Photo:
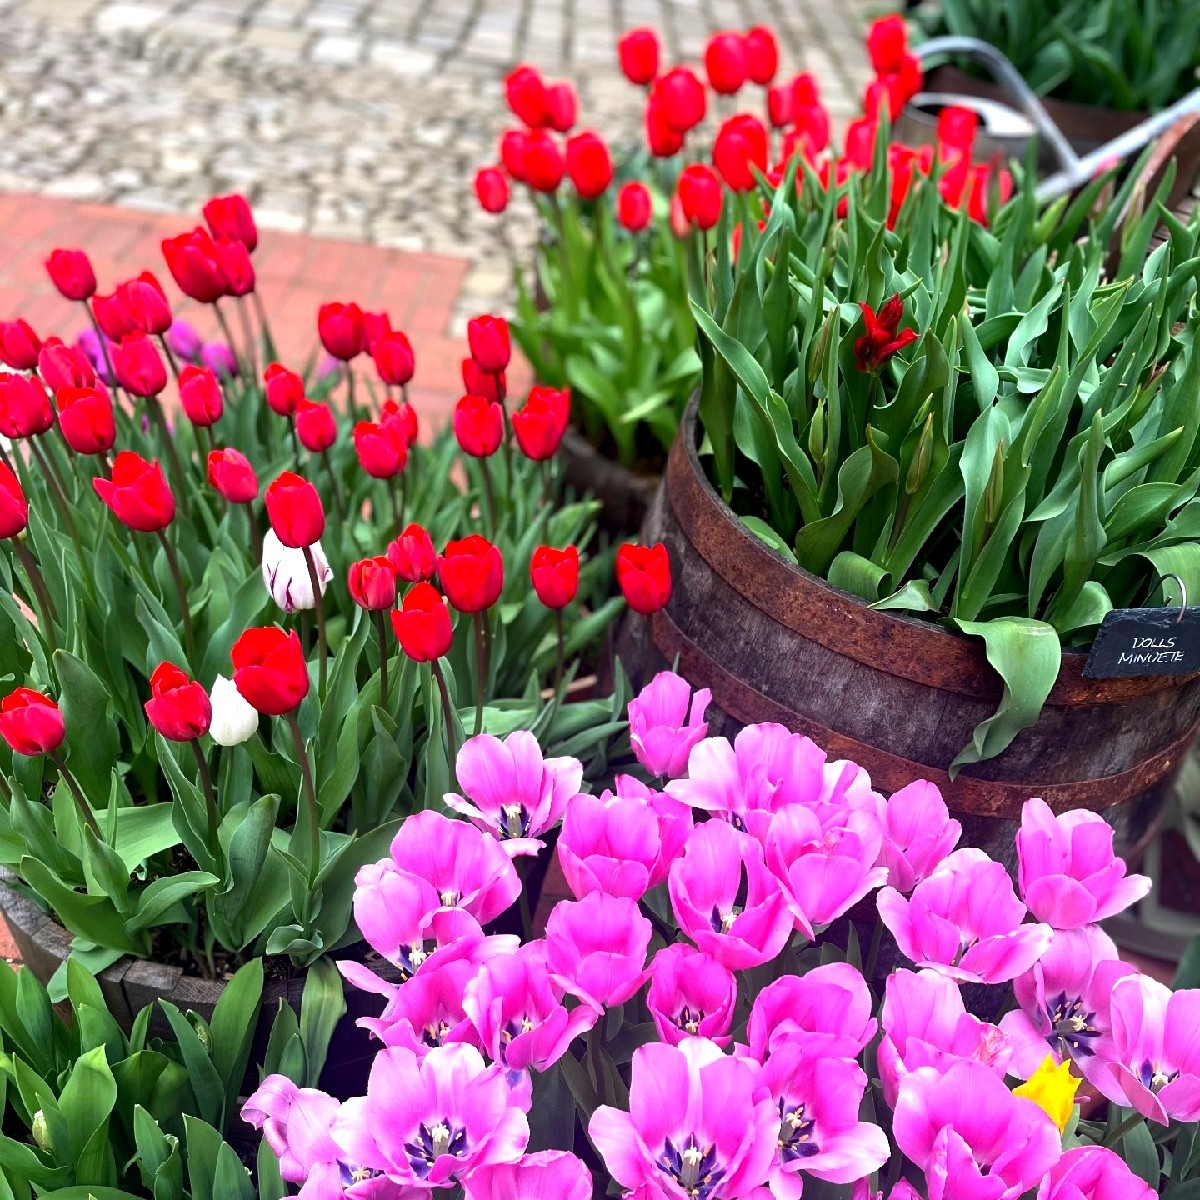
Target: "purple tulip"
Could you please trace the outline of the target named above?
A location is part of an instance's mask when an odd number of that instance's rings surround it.
[[[593,892],[578,901],[558,903],[548,917],[546,931],[546,959],[551,976],[559,985],[599,1011],[622,1004],[640,990],[649,975],[644,964],[653,928],[633,899]]]
[[[668,778],[680,777],[687,769],[689,752],[708,733],[704,715],[712,697],[708,689],[699,689],[693,696],[688,682],[674,672],[666,671],[656,675],[627,706],[631,745],[638,761],[652,775]]]
[[[194,363],[199,361],[203,345],[201,337],[189,323],[176,318],[168,328],[165,339],[171,352],[179,359]]]
[[[1003,1078],[1012,1050],[1009,1038],[998,1028],[966,1012],[957,982],[937,972],[896,970],[887,979],[881,1017],[884,1034],[877,1051],[877,1065],[885,1103],[894,1107],[901,1081],[913,1071],[930,1066],[943,1073],[955,1060],[971,1060],[987,1065]]]
[[[737,984],[733,973],[705,953],[679,942],[659,950],[652,963],[651,980],[647,995],[647,1006],[662,1041],[675,1045],[691,1035],[707,1038],[723,1048],[731,1041],[728,1035],[737,998]]]
[[[944,1074],[930,1067],[914,1071],[901,1082],[893,1119],[892,1133],[901,1151],[925,1172],[929,1196],[962,1200],[1014,1200],[1036,1186],[1061,1155],[1060,1130],[1034,1102],[1014,1095],[992,1068],[971,1061],[951,1064]]]
[[[75,345],[87,358],[100,381],[108,386],[112,386],[112,380],[109,375],[104,350],[105,346],[111,346],[111,342],[106,338],[102,339],[95,330],[89,328],[81,331],[76,338]]]
[[[709,821],[695,828],[680,859],[671,866],[668,879],[670,901],[678,925],[696,945],[727,967],[737,970],[771,961],[787,944],[793,929],[793,918],[779,883],[767,869],[759,842],[724,821]]]
[[[376,1055],[369,1077],[366,1096],[346,1101],[332,1123],[333,1137],[350,1158],[404,1186],[424,1189],[451,1187],[482,1167],[520,1160],[529,1139],[529,1128],[525,1113],[515,1103],[501,1067],[487,1067],[479,1051],[468,1045],[457,1044],[436,1047],[421,1059],[412,1050],[396,1047],[383,1049]]]
[[[772,1196],[779,1200],[801,1200],[805,1173],[828,1182],[844,1184],[862,1180],[880,1168],[890,1156],[890,1144],[881,1127],[859,1120],[859,1110],[869,1082],[858,1064],[842,1058],[815,1058],[798,1043],[786,1043],[773,1053],[763,1069],[763,1083],[769,1088],[781,1118],[777,1150],[769,1181]]]
[[[561,1151],[545,1151],[528,1155],[513,1163],[496,1164],[479,1169],[465,1182],[465,1200],[590,1200],[593,1186],[591,1174],[585,1164],[573,1154]]]
[[[746,1040],[749,1053],[761,1063],[783,1045],[797,1041],[812,1056],[854,1059],[875,1035],[876,1022],[871,1015],[872,1002],[870,993],[860,972],[849,963],[830,963],[813,969],[802,976],[786,975],[761,990],[754,1000],[747,1027]]]
[[[1084,810],[1075,810],[1056,816],[1041,799],[1030,799],[1024,804],[1021,826],[1017,834],[1018,876],[1022,896],[1034,916],[1058,929],[1069,929],[1105,920],[1144,897],[1153,885],[1149,877],[1140,875],[1127,876],[1125,863],[1112,852],[1113,829],[1100,815]]]
[[[1110,1059],[1095,1064],[1088,1077],[1110,1101],[1135,1109],[1148,1119],[1166,1125],[1172,1120],[1189,1123],[1200,1119],[1200,990],[1174,991],[1145,975],[1135,973],[1119,979],[1112,988],[1110,1006],[1112,1046]]]
[[[884,808],[884,837],[880,863],[888,872],[887,884],[905,894],[910,893],[918,882],[930,875],[956,846],[961,836],[961,823],[949,817],[949,812],[938,788],[928,781],[918,780],[896,792],[886,802]]]
[[[1019,1008],[1003,1017],[1001,1027],[1013,1043],[1012,1072],[1022,1078],[1029,1079],[1050,1052],[1058,1063],[1069,1057],[1086,1077],[1096,1064],[1113,1056],[1109,1008],[1112,990],[1117,980],[1136,971],[1134,967],[1119,961],[1116,946],[1098,927],[1086,926],[1080,929],[1056,932],[1037,964],[1012,982]]]
[[[579,793],[568,804],[557,846],[560,865],[573,895],[579,899],[593,891],[637,900],[648,890],[652,871],[661,858],[662,849],[658,817],[643,800],[606,793],[602,797]]]
[[[1133,1172],[1120,1156],[1109,1149],[1098,1146],[1083,1146],[1066,1151],[1045,1177],[1037,1194],[1037,1200],[1152,1200],[1158,1194]]]
[[[460,1042],[482,1048],[478,1033],[462,1006],[465,987],[479,973],[480,965],[470,957],[452,958],[431,970],[421,969],[403,985],[393,991],[383,1013],[377,1018],[363,1017],[356,1024],[375,1034],[385,1046],[404,1046],[422,1058],[434,1047]]]
[[[212,342],[203,345],[200,352],[200,360],[203,365],[211,370],[220,378],[235,378],[239,373],[237,357],[231,348],[226,343]]]
[[[582,765],[574,758],[544,759],[536,738],[527,731],[516,731],[503,740],[486,734],[467,740],[457,757],[457,778],[467,798],[453,793],[445,796],[446,805],[470,819],[474,825],[500,841],[510,856],[537,854],[544,846],[539,837],[559,823],[569,800],[578,793],[582,779]]]
[[[633,1055],[628,1112],[605,1105],[596,1109],[587,1131],[613,1179],[627,1189],[645,1188],[644,1197],[702,1196],[738,1200],[762,1186],[770,1172],[780,1129],[779,1109],[760,1081],[760,1068],[748,1061],[725,1056],[717,1045],[702,1038],[687,1038],[677,1046],[653,1044],[640,1047]],[[699,1185],[703,1178],[719,1182],[719,1190]]]
[[[630,775],[618,775],[614,782],[614,792],[603,792],[602,799],[611,795],[638,800],[653,812],[657,823],[660,842],[660,853],[650,871],[649,887],[654,888],[666,882],[670,867],[682,854],[694,827],[693,811],[687,804],[664,793],[653,789]]]
[[[1008,981],[1030,969],[1045,950],[1053,933],[1048,925],[1022,923],[1027,912],[1016,896],[1011,879],[1004,866],[977,849],[959,849],[948,856],[933,874],[918,884],[908,900],[892,887],[883,888],[877,900],[880,917],[895,938],[903,955],[920,967],[930,967],[963,982],[998,983]]]

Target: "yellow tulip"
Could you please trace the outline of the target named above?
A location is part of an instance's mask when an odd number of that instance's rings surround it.
[[[1061,1132],[1065,1130],[1072,1114],[1076,1093],[1083,1080],[1071,1074],[1069,1060],[1057,1065],[1052,1055],[1047,1055],[1037,1070],[1028,1081],[1014,1089],[1014,1094],[1032,1100],[1055,1122]]]

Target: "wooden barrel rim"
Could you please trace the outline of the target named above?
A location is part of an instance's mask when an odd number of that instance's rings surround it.
[[[710,484],[697,456],[697,398],[692,397],[667,463],[665,491],[674,519],[693,547],[722,580],[774,621],[826,649],[874,669],[931,688],[983,700],[996,700],[1002,693],[1002,682],[987,660],[982,643],[925,621],[871,608],[858,597],[841,590],[782,557],[743,524]],[[1046,703],[1052,705],[1120,704],[1162,691],[1177,689],[1198,675],[1089,680],[1082,675],[1086,654],[1064,651],[1059,674]]]
[[[832,729],[781,704],[731,674],[696,645],[675,624],[665,609],[652,617],[653,641],[668,662],[676,660],[692,685],[711,688],[718,707],[743,725],[770,720],[808,737],[834,758],[845,758],[865,768],[877,789],[889,794],[920,778],[936,783],[952,809],[985,817],[1019,819],[1026,799],[1040,796],[1056,813],[1084,807],[1097,812],[1120,804],[1152,787],[1186,756],[1200,729],[1200,721],[1169,747],[1125,771],[1094,779],[1063,783],[1039,782],[1027,784],[984,780],[961,773],[952,781],[946,771],[893,754]]]

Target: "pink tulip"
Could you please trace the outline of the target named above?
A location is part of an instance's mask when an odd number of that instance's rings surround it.
[[[1098,1146],[1083,1146],[1066,1151],[1045,1177],[1037,1194],[1037,1200],[1153,1200],[1157,1193],[1133,1172],[1120,1156],[1112,1150]]]
[[[879,862],[888,872],[887,884],[905,894],[910,893],[918,882],[930,875],[956,846],[961,836],[961,823],[951,818],[938,788],[928,781],[918,780],[896,792],[886,801],[884,809],[884,839]]]
[[[586,1165],[573,1154],[561,1151],[544,1151],[527,1155],[513,1163],[496,1164],[475,1171],[465,1183],[465,1200],[592,1200],[592,1177]]]
[[[558,903],[550,913],[546,929],[546,960],[551,976],[559,985],[599,1011],[622,1004],[642,987],[649,975],[644,966],[653,927],[633,899],[592,892],[579,901]]]
[[[654,790],[632,776],[619,774],[614,781],[615,794],[620,797],[637,799],[652,811],[656,819],[660,842],[660,851],[650,871],[648,887],[653,888],[666,882],[670,867],[682,854],[694,827],[692,809],[686,804],[662,792]],[[613,794],[606,791],[602,798]]]
[[[647,995],[647,1006],[662,1041],[675,1045],[691,1035],[707,1038],[723,1048],[731,1041],[728,1035],[737,998],[736,979],[732,973],[709,955],[680,943],[674,943],[659,951],[652,962],[650,986]]]
[[[1000,983],[1029,970],[1045,950],[1053,933],[1048,925],[1022,923],[1027,912],[1014,893],[1012,881],[1004,867],[979,850],[968,847],[951,853],[931,876],[919,883],[908,900],[892,887],[883,888],[878,897],[879,915],[896,940],[902,953],[918,966],[930,967],[963,982]]]
[[[690,750],[708,733],[704,715],[712,697],[709,689],[701,689],[692,694],[690,686],[682,677],[669,670],[656,675],[627,706],[631,745],[638,760],[651,775],[668,778],[678,777],[686,771]]]
[[[748,1052],[760,1062],[764,1062],[782,1046],[794,1042],[800,1044],[813,1057],[854,1059],[875,1035],[876,1021],[871,1017],[872,1002],[870,993],[860,972],[849,963],[830,963],[813,969],[802,976],[786,975],[762,989],[752,1003],[746,1035]]]
[[[1127,876],[1125,863],[1113,854],[1113,829],[1099,814],[1080,809],[1055,816],[1044,800],[1030,799],[1024,804],[1021,826],[1017,834],[1018,877],[1022,895],[1034,917],[1059,929],[1070,929],[1104,920],[1143,898],[1151,888],[1151,878],[1140,875]]]
[[[403,986],[396,988],[382,1014],[377,1018],[361,1017],[356,1024],[375,1034],[385,1046],[400,1046],[409,1049],[420,1058],[437,1046],[460,1042],[483,1048],[479,1035],[463,1007],[464,990],[480,971],[479,964],[468,957],[451,959],[431,970],[418,971]]]
[[[595,891],[637,900],[648,890],[652,871],[661,857],[662,849],[658,817],[643,800],[606,793],[602,797],[579,793],[568,804],[557,848],[560,863],[569,887],[577,899]]]
[[[761,847],[753,838],[723,821],[709,821],[695,828],[682,856],[670,868],[668,879],[670,901],[678,925],[697,946],[734,971],[766,962],[778,955],[791,936],[794,921],[778,882],[766,867]]]
[[[454,794],[445,796],[446,805],[470,819],[479,828],[499,839],[510,857],[536,854],[544,845],[539,837],[560,822],[568,800],[578,792],[582,779],[582,765],[573,758],[544,759],[536,738],[527,731],[516,731],[503,740],[486,734],[467,740],[457,757],[457,778],[467,798]]]

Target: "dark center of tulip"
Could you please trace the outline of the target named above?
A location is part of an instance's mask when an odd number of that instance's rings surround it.
[[[713,1145],[701,1148],[694,1134],[690,1134],[681,1147],[677,1148],[669,1138],[665,1140],[663,1150],[656,1162],[659,1169],[677,1182],[687,1196],[693,1200],[707,1200],[723,1178],[726,1172],[717,1166],[716,1150]]]
[[[672,1023],[684,1032],[691,1035],[697,1035],[701,1023],[705,1018],[705,1013],[701,1010],[692,1010],[686,1003],[672,1018]]]
[[[424,1027],[422,1039],[424,1043],[431,1048],[443,1045],[446,1037],[450,1031],[450,1027],[447,1021],[441,1018],[436,1018]]]
[[[1145,1060],[1142,1065],[1139,1074],[1140,1079],[1144,1086],[1155,1093],[1176,1079],[1179,1073],[1168,1071],[1162,1064]]]
[[[727,911],[722,912],[719,906],[714,904],[710,918],[711,927],[715,933],[729,933],[738,916],[744,911],[748,903],[749,882],[747,869],[744,860],[740,863],[739,884],[731,906]]]
[[[505,1026],[501,1033],[502,1041],[507,1044],[519,1035],[531,1032],[536,1024],[529,1016],[523,1016],[518,1020],[510,1020]]]
[[[410,979],[436,949],[436,942],[431,941],[409,943],[400,946],[394,963],[399,969],[403,977],[402,982]]]
[[[799,1159],[811,1157],[819,1153],[819,1146],[814,1137],[815,1120],[805,1116],[805,1105],[801,1104],[793,1108],[788,1108],[785,1100],[781,1099],[779,1105],[781,1124],[778,1139],[778,1145],[783,1163],[787,1164]]]
[[[463,1157],[467,1149],[466,1129],[453,1127],[448,1118],[430,1125],[420,1123],[415,1139],[403,1145],[415,1176],[420,1179],[427,1178],[436,1160],[443,1156]]]
[[[499,832],[501,840],[527,837],[529,830],[531,817],[529,811],[521,804],[510,804],[502,806],[502,821]]]
[[[1095,1023],[1096,1014],[1085,1009],[1082,998],[1078,997],[1069,1000],[1064,991],[1046,1006],[1052,1028],[1047,1040],[1060,1056],[1078,1059],[1094,1055],[1094,1050],[1090,1042],[1099,1037],[1100,1032]]]
[[[383,1175],[381,1171],[363,1167],[356,1167],[344,1162],[338,1162],[342,1187],[345,1188],[377,1178]]]

